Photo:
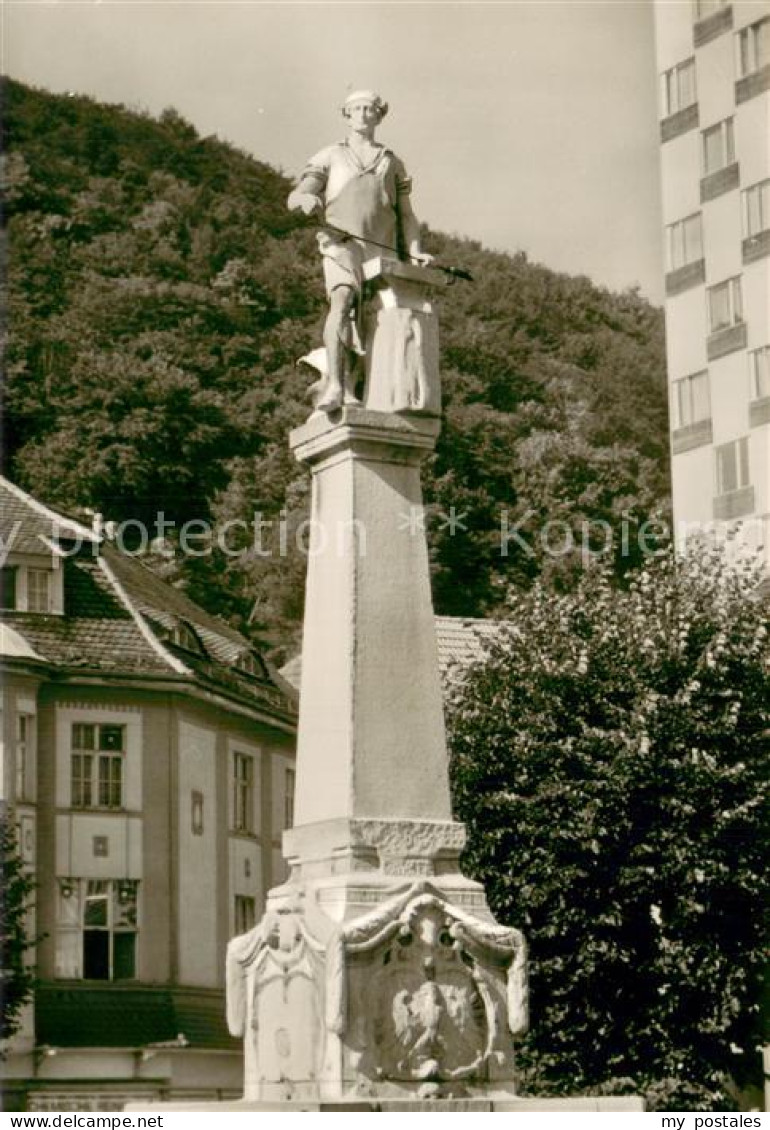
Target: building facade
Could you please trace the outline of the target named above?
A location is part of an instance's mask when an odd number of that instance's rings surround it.
[[[691,538],[706,535],[763,555],[766,567],[770,562],[770,91],[770,4],[765,0],[696,0],[679,3],[655,0],[657,66],[660,80],[660,156],[666,263],[665,300],[670,407],[674,520],[677,544],[683,548]]]
[[[246,640],[91,529],[49,509],[4,480],[0,482],[3,523],[2,603],[3,727],[2,800],[17,824],[22,855],[38,883],[29,931],[40,939],[35,949],[38,988],[5,1066],[4,1098],[11,1109],[117,1109],[128,1101],[149,1098],[201,1099],[239,1096],[242,1092],[242,1052],[225,1027],[224,960],[228,938],[249,928],[262,913],[266,891],[284,877],[280,835],[293,817],[295,706],[287,687]]]

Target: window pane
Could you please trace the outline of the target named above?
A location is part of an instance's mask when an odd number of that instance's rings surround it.
[[[714,127],[704,132],[703,137],[704,171],[707,175],[721,166],[721,131],[720,127]]]
[[[108,897],[107,894],[95,897],[88,897],[85,902],[84,915],[84,925],[87,927],[102,927],[106,929],[108,925]]]
[[[99,746],[100,750],[111,751],[123,750],[123,739],[124,727],[120,725],[101,725],[99,728]]]
[[[742,291],[740,279],[732,279],[730,289],[732,301],[732,311],[731,322],[736,323],[742,320],[743,316],[742,305]]]
[[[133,979],[135,975],[135,964],[136,934],[118,932],[113,935],[113,980]]]
[[[72,754],[72,761],[71,802],[74,807],[90,807],[92,803],[91,775],[92,771],[92,756],[84,754]]]
[[[710,330],[714,332],[729,325],[730,321],[729,291],[728,284],[724,283],[710,289],[709,296]]]
[[[94,979],[105,980],[109,979],[109,933],[105,930],[85,930],[83,936],[83,976],[87,979]]]
[[[686,220],[684,225],[685,233],[685,263],[695,262],[702,257],[701,215],[696,215]]]
[[[16,589],[17,570],[16,567],[3,567],[0,571],[0,603],[4,609],[15,609],[17,604]]]
[[[724,125],[723,142],[722,165],[726,166],[731,164],[735,161],[734,134],[733,121],[731,117],[725,121]]]
[[[27,569],[27,606],[29,611],[47,612],[50,608],[49,593],[49,584],[50,576],[47,570]]]
[[[102,756],[99,759],[99,805],[103,807],[121,807],[122,799],[121,793],[122,773],[122,763],[120,757]]]
[[[683,265],[684,260],[683,249],[683,229],[681,224],[673,224],[668,229],[669,270],[673,271]]]
[[[751,39],[752,29],[748,28],[741,31],[738,36],[739,46],[739,70],[742,77],[748,74],[753,70],[751,63]]]
[[[691,379],[692,393],[692,408],[693,422],[710,419],[710,400],[708,375],[704,373],[695,376]]]
[[[73,724],[72,731],[72,745],[74,749],[87,750],[94,750],[94,737],[95,727],[91,724]]]
[[[247,932],[255,925],[255,901],[253,897],[247,896],[235,896],[235,909],[234,920],[235,930],[238,934]]]
[[[756,55],[756,68],[758,69],[770,63],[770,18],[760,21],[754,28],[755,33]]]
[[[745,437],[738,441],[738,485],[741,487],[747,486],[750,482],[749,469],[749,460],[748,441]]]
[[[679,102],[678,109],[682,109],[692,105],[696,101],[695,78],[696,74],[694,61],[691,60],[681,66],[679,70]]]
[[[770,346],[766,346],[761,349],[754,351],[750,357],[752,377],[752,386],[751,391],[752,399],[758,399],[770,396]]]

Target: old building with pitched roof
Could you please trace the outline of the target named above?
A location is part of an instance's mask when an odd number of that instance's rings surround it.
[[[227,1035],[224,1017],[224,954],[229,937],[248,928],[261,913],[266,891],[283,879],[280,835],[293,817],[295,706],[286,684],[242,635],[209,614],[97,531],[38,502],[7,480],[0,480],[2,511],[2,606],[3,728],[2,799],[18,825],[21,852],[39,883],[29,929],[41,939],[35,949],[38,985],[21,1032],[13,1039],[6,1067],[6,1105],[12,1109],[108,1109],[149,1097],[202,1099],[241,1095],[241,1048]]]

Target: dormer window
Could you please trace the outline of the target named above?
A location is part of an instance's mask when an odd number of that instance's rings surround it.
[[[234,664],[237,670],[261,680],[267,679],[267,672],[264,664],[260,657],[254,652],[250,650],[244,650],[237,657]]]
[[[197,634],[190,624],[183,620],[176,620],[170,635],[170,642],[183,649],[190,652],[205,656],[206,652]]]
[[[4,566],[0,571],[0,604],[4,610],[15,610],[17,607],[17,579],[18,567],[14,566]]]
[[[27,610],[34,612],[49,612],[51,608],[51,574],[49,570],[29,568],[27,572]]]
[[[0,572],[0,601],[3,609],[16,611],[43,614],[63,612],[63,588],[61,568],[46,568],[41,566],[40,559],[35,559],[30,557],[29,561],[20,560],[3,566]]]

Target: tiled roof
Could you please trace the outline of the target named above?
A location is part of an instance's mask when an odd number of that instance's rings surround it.
[[[134,557],[120,551],[107,540],[96,538],[87,528],[45,507],[8,482],[0,478],[0,533],[11,553],[53,554],[47,545],[58,540],[67,553],[58,562],[64,573],[64,615],[6,611],[3,620],[45,661],[66,668],[180,677],[281,714],[294,713],[282,679],[273,675],[244,636],[205,611]],[[174,636],[181,623],[191,628],[203,646],[199,653],[186,650]],[[254,655],[258,675],[240,670],[237,661],[241,655]]]
[[[451,674],[454,668],[465,669],[482,658],[485,651],[485,643],[491,641],[500,631],[500,621],[471,618],[436,616],[436,633],[440,672],[445,681]]]
[[[45,507],[8,480],[0,477],[0,501],[2,505],[0,522],[4,547],[15,553],[43,554],[47,553],[45,539],[50,539],[54,531],[64,537],[70,536],[81,543],[93,543],[99,540],[88,527],[74,519]]]
[[[439,670],[444,683],[483,657],[485,649],[484,644],[492,639],[499,633],[502,622],[477,618],[436,616],[435,620]],[[295,656],[280,669],[280,674],[299,694],[302,664],[301,654]]]

